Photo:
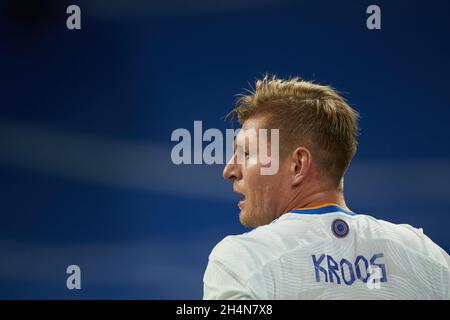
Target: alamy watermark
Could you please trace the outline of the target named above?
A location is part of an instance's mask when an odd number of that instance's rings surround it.
[[[81,28],[81,10],[79,6],[77,5],[71,5],[67,7],[66,12],[67,14],[71,14],[67,17],[66,22],[66,27],[70,30],[80,30]]]
[[[377,5],[373,4],[368,6],[365,13],[369,15],[366,20],[366,25],[367,29],[372,30],[381,30],[381,8]],[[70,14],[69,15],[66,20],[66,25],[67,29],[72,30],[81,30],[81,8],[77,5],[69,5],[66,10],[66,14]]]
[[[211,128],[203,132],[203,128],[202,121],[194,121],[193,136],[189,130],[182,128],[175,129],[171,135],[171,141],[179,142],[172,148],[171,155],[171,159],[174,164],[178,165],[185,164],[224,164],[230,162],[241,165],[248,165],[261,164],[260,173],[263,175],[273,175],[277,173],[279,168],[279,129],[270,129],[270,143],[269,141],[269,129],[226,129],[224,134],[219,129]],[[203,148],[204,142],[208,144]]]
[[[366,13],[371,15],[367,18],[366,22],[366,25],[369,30],[381,30],[381,8],[377,5],[371,5],[367,7]]]
[[[79,290],[81,289],[81,270],[79,266],[77,265],[69,265],[66,270],[66,273],[69,274],[69,275],[66,281],[66,287],[70,290],[76,289]]]

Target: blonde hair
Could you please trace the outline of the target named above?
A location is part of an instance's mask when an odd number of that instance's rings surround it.
[[[240,94],[235,107],[230,113],[233,119],[237,116],[240,123],[254,116],[262,114],[268,115],[268,127],[280,129],[280,155],[285,156],[294,151],[299,145],[304,145],[310,150],[319,166],[320,172],[330,179],[335,187],[339,188],[343,176],[357,149],[358,121],[359,115],[332,87],[317,84],[295,77],[285,80],[272,76],[266,75],[263,79],[257,80],[255,88],[246,94]]]

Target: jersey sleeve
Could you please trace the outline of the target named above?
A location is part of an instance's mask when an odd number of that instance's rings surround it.
[[[203,300],[227,300],[231,299],[236,300],[251,300],[256,299],[241,278],[225,265],[215,259],[209,261],[207,268],[204,275],[204,291]]]
[[[204,292],[203,299],[208,300],[245,299],[258,299],[251,288],[248,277],[250,273],[248,267],[250,262],[246,251],[240,246],[238,240],[227,237],[218,243],[209,256],[209,261],[203,278],[204,286]]]
[[[446,263],[446,266],[442,272],[442,278],[441,280],[443,288],[443,299],[448,300],[450,300],[450,256],[444,251],[446,250],[441,249],[441,251]]]

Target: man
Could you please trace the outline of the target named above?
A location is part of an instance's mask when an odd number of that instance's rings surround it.
[[[353,212],[346,205],[343,192],[343,176],[356,151],[357,121],[358,115],[333,88],[304,81],[297,78],[285,80],[267,76],[257,82],[254,92],[242,96],[232,112],[243,125],[236,139],[234,154],[224,169],[223,177],[232,181],[234,190],[243,197],[239,203],[241,224],[257,228],[245,234],[225,237],[211,252],[204,278],[204,299],[449,299],[450,258],[446,252],[430,240],[423,232],[408,225],[398,225]],[[279,129],[279,157],[278,172],[270,175],[261,174],[263,165],[255,152],[249,152],[251,145],[247,132],[262,129]],[[270,138],[269,145],[278,142]]]

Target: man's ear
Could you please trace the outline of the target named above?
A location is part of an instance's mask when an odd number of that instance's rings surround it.
[[[307,148],[303,147],[298,147],[292,152],[291,157],[291,165],[290,172],[292,180],[292,185],[293,187],[298,185],[304,180],[306,176],[309,172],[311,165],[312,157],[310,152]]]

